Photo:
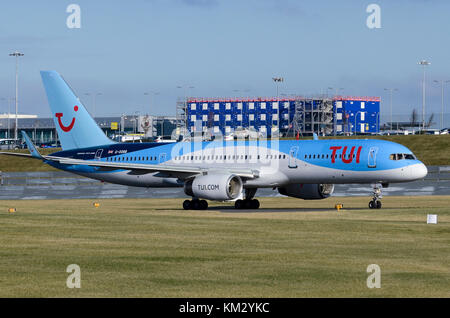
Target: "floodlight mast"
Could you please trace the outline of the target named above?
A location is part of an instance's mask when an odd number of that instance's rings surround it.
[[[18,138],[18,58],[22,56],[24,56],[24,54],[17,51],[14,52],[9,54],[9,56],[14,56],[16,59],[15,78],[15,124],[14,139],[17,140]]]
[[[423,95],[422,106],[422,130],[425,130],[425,95],[426,91],[425,86],[425,72],[426,66],[430,65],[432,63],[425,60],[421,60],[421,61],[417,63],[420,65],[422,65],[423,69],[423,82],[422,91]]]

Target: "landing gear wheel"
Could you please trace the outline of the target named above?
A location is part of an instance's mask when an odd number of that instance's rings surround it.
[[[260,206],[260,204],[258,200],[257,199],[253,199],[249,202],[251,202],[251,208],[254,209],[258,209]]]
[[[381,209],[382,205],[381,201],[376,201],[376,207],[377,209]]]
[[[381,201],[377,200],[373,200],[369,202],[369,208],[372,209],[381,209],[382,205]]]
[[[258,209],[260,205],[259,201],[255,199],[248,200],[250,199],[243,200],[239,199],[240,200],[235,201],[235,208],[238,209]]]
[[[191,201],[192,200],[185,200],[183,203],[183,208],[186,210],[190,210],[192,208]]]
[[[380,200],[382,197],[382,186],[381,186],[378,184],[374,184],[373,187],[373,197],[371,201],[369,203],[369,208],[372,209],[381,209],[382,205],[381,201]]]
[[[200,200],[192,200],[192,208],[195,210],[199,210],[200,208]]]
[[[199,201],[200,207],[201,210],[206,210],[208,208],[208,204],[206,200],[201,200]]]

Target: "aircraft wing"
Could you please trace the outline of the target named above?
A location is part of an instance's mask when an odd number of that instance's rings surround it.
[[[35,158],[30,154],[23,153],[9,152],[0,152],[0,154],[14,156],[24,157],[31,158]],[[36,159],[38,159],[37,157]]]
[[[151,164],[130,163],[118,162],[109,162],[93,160],[84,160],[60,157],[48,156],[43,156],[45,160],[53,161],[67,165],[85,165],[95,167],[99,167],[108,170],[118,170],[116,169],[130,170],[134,173],[139,174],[143,174],[157,172],[161,172],[165,176],[177,177],[181,179],[185,179],[198,174],[206,174],[212,171],[217,171],[217,168],[208,168],[191,166],[181,165]],[[250,179],[257,178],[259,175],[259,171],[248,169],[230,168],[225,171],[237,175],[243,178]]]
[[[218,168],[208,168],[197,166],[186,165],[148,164],[136,163],[114,162],[94,160],[85,160],[54,156],[50,155],[41,155],[30,139],[24,131],[22,132],[28,147],[30,154],[7,152],[0,152],[1,154],[25,157],[55,162],[66,165],[83,165],[87,166],[98,167],[106,171],[117,170],[130,170],[130,173],[137,174],[143,174],[159,172],[161,177],[175,177],[183,180],[199,174],[206,174],[213,171],[217,172]],[[231,174],[234,174],[246,179],[251,179],[259,177],[259,170],[232,168],[224,168],[224,170],[220,170],[221,173],[227,172]]]

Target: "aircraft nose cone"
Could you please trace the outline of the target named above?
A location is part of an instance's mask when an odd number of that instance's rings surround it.
[[[428,172],[427,167],[422,163],[412,166],[412,175],[414,179],[421,179],[425,178]]]

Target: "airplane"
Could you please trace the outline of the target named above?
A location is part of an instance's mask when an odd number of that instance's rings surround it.
[[[183,202],[183,209],[207,209],[208,201],[234,202],[235,209],[258,209],[261,203],[254,198],[258,188],[273,188],[285,196],[309,200],[318,200],[330,197],[334,190],[334,184],[373,184],[373,196],[369,203],[370,209],[381,209],[382,188],[392,183],[408,182],[425,178],[428,169],[409,149],[397,143],[381,140],[356,139],[352,140],[319,140],[316,134],[313,140],[224,140],[165,143],[127,143],[115,142],[107,137],[60,74],[55,71],[41,71],[41,76],[63,151],[42,156],[24,131],[22,133],[31,154],[4,152],[0,154],[23,156],[40,160],[56,168],[89,178],[122,185],[144,187],[183,187],[185,194],[193,198]]]

